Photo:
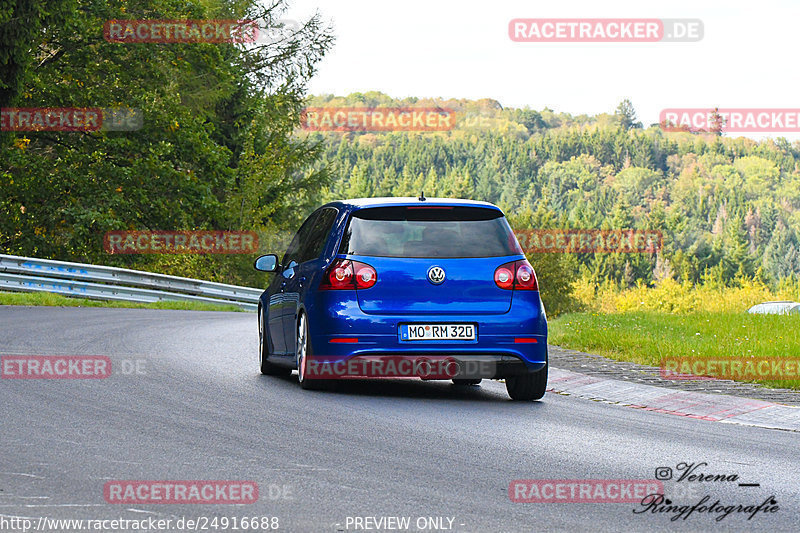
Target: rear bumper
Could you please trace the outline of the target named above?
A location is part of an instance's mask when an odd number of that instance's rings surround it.
[[[509,312],[502,314],[464,314],[454,315],[436,314],[390,315],[367,314],[360,310],[353,291],[319,291],[306,311],[309,318],[311,343],[314,355],[331,362],[357,357],[361,359],[400,356],[443,358],[448,357],[463,363],[463,368],[480,369],[481,374],[493,374],[470,377],[498,378],[538,371],[547,364],[547,322],[537,291],[515,292]],[[409,323],[469,323],[477,326],[477,339],[472,341],[400,341],[398,326]]]
[[[403,354],[401,355],[370,355],[310,356],[306,364],[305,377],[311,379],[405,378],[418,378],[435,380],[448,379],[487,379],[500,378],[530,373],[535,366],[540,368],[545,365],[528,365],[518,358],[510,356],[488,355],[456,356]]]

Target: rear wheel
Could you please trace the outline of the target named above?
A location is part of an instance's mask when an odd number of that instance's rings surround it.
[[[307,390],[316,390],[323,389],[327,384],[328,380],[313,378],[309,379],[307,373],[309,360],[313,355],[311,345],[309,341],[309,333],[308,322],[306,314],[301,312],[298,321],[297,333],[296,356],[298,375],[298,381],[302,389]]]
[[[291,374],[291,369],[273,364],[268,361],[268,350],[265,329],[263,311],[260,307],[258,311],[259,343],[259,360],[261,373],[265,375],[282,376],[287,376]]]
[[[483,381],[480,377],[475,379],[452,379],[454,384],[460,386],[471,386],[478,385]]]
[[[522,375],[508,377],[505,379],[507,391],[512,400],[523,401],[529,401],[541,399],[545,395],[548,374],[547,365],[540,370],[535,372]]]

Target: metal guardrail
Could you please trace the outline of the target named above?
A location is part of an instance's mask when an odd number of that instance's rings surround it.
[[[120,268],[7,255],[0,254],[0,290],[47,292],[100,300],[117,300],[147,303],[162,301],[188,301],[235,305],[248,310],[256,310],[259,297],[264,289],[238,286]]]

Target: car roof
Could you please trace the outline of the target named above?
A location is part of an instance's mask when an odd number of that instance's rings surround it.
[[[378,197],[376,198],[362,198],[341,200],[330,203],[346,206],[350,206],[356,209],[378,207],[401,206],[445,206],[478,207],[492,209],[503,212],[500,208],[495,205],[488,202],[473,200],[445,198],[425,198],[424,200],[414,197]]]
[[[774,301],[772,302],[766,302],[754,305],[748,311],[749,313],[758,314],[763,314],[787,312],[800,312],[800,303],[789,301]]]

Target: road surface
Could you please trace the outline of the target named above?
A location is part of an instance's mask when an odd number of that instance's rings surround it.
[[[14,531],[13,518],[78,519],[172,520],[169,530],[178,531],[178,519],[218,520],[246,517],[278,517],[279,532],[398,531],[388,517],[408,517],[409,531],[505,532],[560,531],[800,531],[800,437],[798,433],[694,420],[549,393],[539,403],[510,402],[502,382],[484,382],[480,387],[458,388],[446,382],[394,381],[349,382],[331,392],[301,391],[294,378],[262,377],[257,371],[256,314],[128,309],[22,307],[0,306],[0,355],[108,355],[113,373],[105,379],[0,379],[0,523],[2,531]],[[695,503],[707,495],[722,505],[758,505],[772,495],[779,509],[752,517],[736,511],[718,521],[721,513],[697,513],[671,522],[674,513],[643,512],[642,503],[516,503],[509,499],[509,484],[516,479],[615,479],[654,480],[656,468],[672,467],[674,478],[664,486],[680,505]],[[258,483],[259,500],[251,504],[109,504],[104,497],[104,485],[122,480],[237,480]],[[702,464],[696,472],[736,475],[737,481],[674,482],[680,463]]]

